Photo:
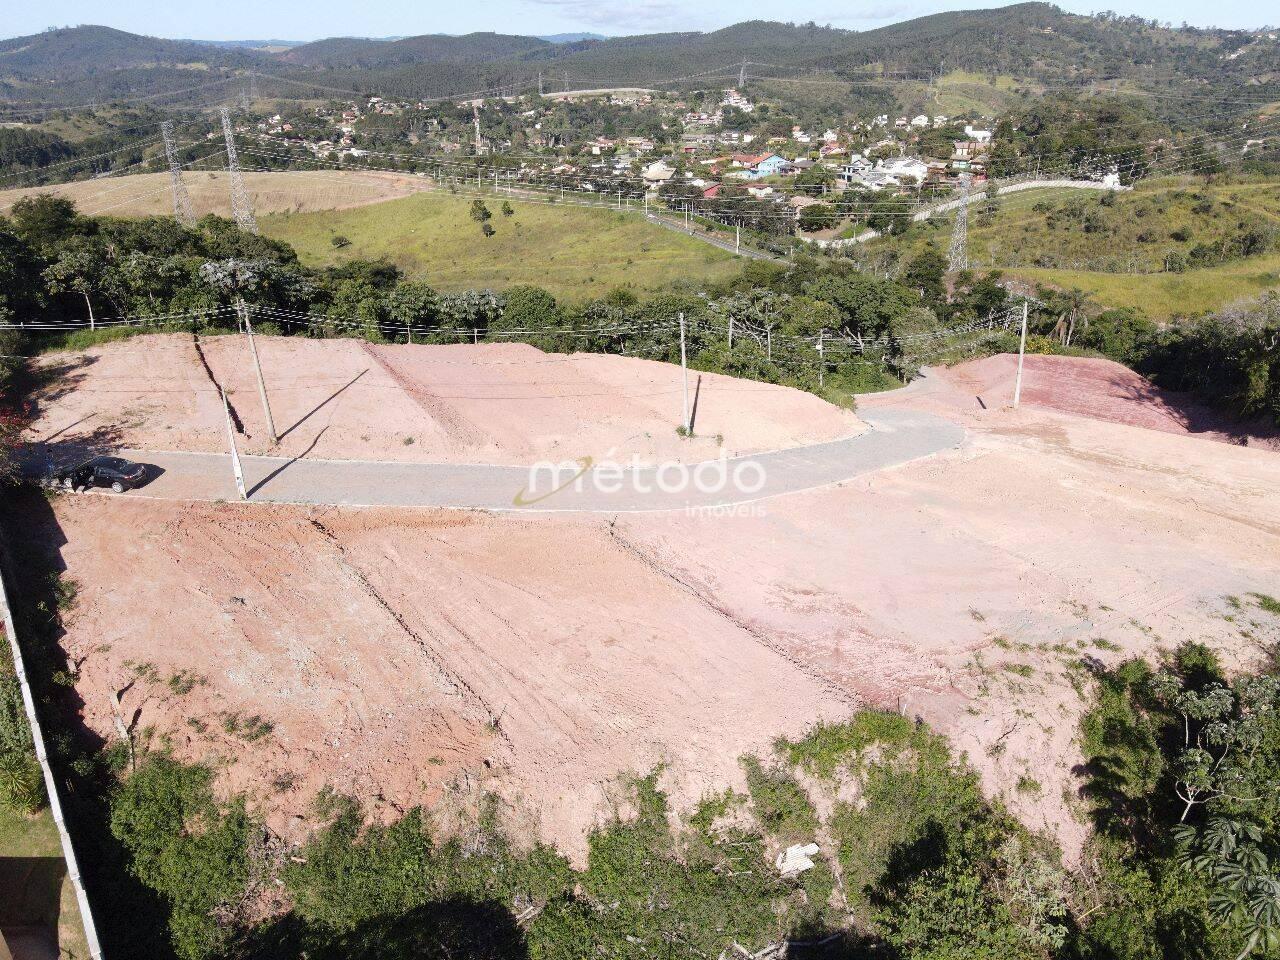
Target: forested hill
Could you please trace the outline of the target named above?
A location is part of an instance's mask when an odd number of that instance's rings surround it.
[[[1161,75],[1217,80],[1264,81],[1280,72],[1280,45],[1261,32],[1161,27],[1137,17],[1073,15],[1046,3],[1025,3],[1003,8],[942,13],[854,35],[839,53],[819,59],[816,64],[855,71],[874,65],[883,70],[925,74],[957,69],[1053,81]]]
[[[260,59],[251,53],[192,42],[141,36],[104,26],[82,26],[48,31],[30,36],[0,40],[0,81],[58,81],[137,68],[184,68],[198,70],[210,67],[245,67]]]
[[[557,44],[536,37],[507,35],[485,32],[461,36],[425,35],[390,41],[349,38],[332,38],[298,46],[278,55],[278,60],[291,65],[322,67],[350,67],[373,68],[418,63],[487,62],[521,57],[557,49]]]
[[[502,85],[527,85],[541,73],[553,86],[661,85],[689,77],[712,85],[732,82],[738,62],[749,60],[752,75],[794,76],[808,71],[835,72],[853,80],[869,72],[921,77],[961,70],[1055,83],[1134,77],[1150,87],[1167,81],[1190,80],[1226,85],[1280,82],[1280,44],[1266,32],[1167,28],[1136,18],[1070,15],[1047,3],[1027,3],[996,9],[941,13],[865,32],[754,20],[711,32],[668,33],[554,43],[538,37],[483,33],[460,36],[430,35],[391,40],[333,38],[273,52],[142,37],[104,27],[76,27],[0,42],[0,101],[51,104],[157,95],[209,81],[233,82],[254,70],[262,74],[264,95],[299,96],[298,80],[316,84],[317,96],[326,88],[397,96],[443,96]],[[290,87],[270,79],[274,76],[294,81]]]

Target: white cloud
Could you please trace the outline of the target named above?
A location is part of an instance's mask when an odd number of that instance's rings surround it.
[[[627,0],[623,2],[603,0],[526,0],[538,6],[557,9],[569,20],[576,24],[609,30],[634,30],[645,31],[697,29],[696,18],[690,16],[691,8],[688,4],[678,3],[673,0]]]

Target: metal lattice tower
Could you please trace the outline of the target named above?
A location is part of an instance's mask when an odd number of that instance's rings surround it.
[[[238,226],[247,232],[258,233],[258,227],[239,166],[232,127],[228,108],[223,107],[220,111],[226,149],[230,187],[232,214]]]
[[[478,104],[473,100],[473,117],[474,123],[475,153],[478,157],[482,152],[482,142],[480,116]]]
[[[740,69],[738,84],[738,90],[740,91],[745,87],[746,77],[746,70],[747,62],[744,56]]]
[[[175,218],[182,224],[189,227],[194,225],[196,218],[190,198],[181,177],[181,169],[178,159],[177,149],[171,121],[162,121],[161,130],[170,174],[171,188]]]
[[[251,71],[249,81],[249,97],[250,101],[256,102],[259,97],[259,93],[257,79],[256,71]]]
[[[968,210],[971,185],[971,176],[967,173],[961,175],[961,195],[948,256],[950,271],[968,270],[967,241]]]

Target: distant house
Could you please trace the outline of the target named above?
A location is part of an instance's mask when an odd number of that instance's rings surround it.
[[[981,144],[989,143],[992,138],[992,131],[983,129],[978,129],[967,123],[964,128],[965,135],[971,140]]]
[[[764,177],[794,172],[794,166],[784,158],[775,154],[769,154],[759,161],[754,167],[754,171],[757,177]]]
[[[877,169],[900,183],[907,178],[913,178],[918,184],[925,181],[928,171],[928,165],[921,159],[914,157],[902,157],[885,160],[878,165]]]
[[[929,126],[930,120],[928,116],[924,115],[919,115],[911,119],[910,124],[912,128],[924,128]]]
[[[676,171],[662,159],[646,165],[642,171],[642,177],[648,184],[660,184],[671,180]]]
[[[719,196],[722,190],[721,184],[712,184],[704,189],[701,196],[705,199],[713,199]]]

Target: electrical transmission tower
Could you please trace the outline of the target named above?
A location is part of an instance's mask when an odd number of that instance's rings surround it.
[[[475,137],[475,153],[477,157],[482,154],[482,141],[479,108],[478,104],[473,101],[474,139]]]
[[[249,97],[250,101],[256,102],[259,96],[258,86],[256,72],[251,70],[249,82]]]
[[[194,225],[196,219],[191,201],[181,177],[181,168],[178,161],[178,157],[172,121],[162,121],[161,129],[170,176],[175,218],[182,224],[189,227]]]
[[[961,175],[961,195],[949,251],[949,269],[954,272],[968,269],[967,242],[968,210],[971,186],[971,176],[967,173]]]
[[[744,56],[740,69],[738,84],[738,88],[740,91],[745,87],[747,59]]]
[[[232,214],[238,226],[248,232],[259,233],[251,202],[244,184],[238,161],[233,132],[228,108],[223,107],[220,111],[226,149],[230,187]]]

